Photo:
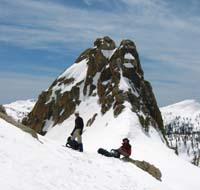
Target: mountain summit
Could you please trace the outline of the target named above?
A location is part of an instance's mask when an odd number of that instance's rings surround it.
[[[87,127],[95,125],[95,120],[104,115],[110,110],[113,114],[113,118],[117,118],[127,107],[130,108],[131,112],[135,113],[141,125],[147,132],[150,125],[163,131],[163,121],[152,90],[150,83],[144,79],[144,73],[141,66],[139,56],[134,42],[130,40],[122,40],[118,48],[110,37],[104,37],[102,38],[97,38],[94,43],[94,47],[87,49],[78,57],[73,65],[62,73],[52,84],[49,89],[41,93],[35,106],[23,123],[29,126],[41,134],[45,134],[49,129],[58,124],[60,124],[71,117],[75,111],[79,110],[83,107],[82,112],[88,112],[86,119],[85,117]]]

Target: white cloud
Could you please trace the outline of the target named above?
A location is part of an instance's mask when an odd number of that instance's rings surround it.
[[[54,49],[55,43],[59,46],[65,48],[75,50],[78,46],[84,49],[84,44],[91,42],[97,37],[105,35],[110,35],[116,40],[128,37],[132,39],[136,39],[138,46],[141,51],[143,56],[152,57],[160,61],[168,62],[172,58],[178,65],[177,57],[186,57],[186,58],[183,64],[189,60],[190,58],[185,55],[190,54],[194,54],[194,57],[199,58],[198,52],[193,51],[200,44],[192,39],[200,37],[200,25],[199,20],[195,19],[191,22],[192,19],[180,18],[176,17],[170,10],[165,3],[155,0],[145,1],[147,0],[120,0],[128,5],[128,6],[125,12],[107,12],[79,9],[80,8],[69,7],[54,3],[48,3],[39,1],[23,0],[14,0],[0,7],[1,16],[1,20],[5,20],[4,25],[2,24],[0,28],[0,41],[16,44],[27,48]],[[7,26],[6,22],[11,23]],[[7,8],[8,12],[4,10]],[[165,58],[167,54],[168,59]]]
[[[200,19],[195,15],[190,14],[182,15],[177,14],[168,5],[168,1],[150,0],[119,0],[118,2],[127,6],[122,9],[116,10],[113,4],[113,11],[104,11],[90,8],[95,2],[95,0],[83,0],[86,4],[90,5],[88,9],[83,9],[75,7],[64,6],[55,2],[24,0],[16,0],[14,1],[0,0],[1,4],[0,9],[0,42],[4,42],[30,49],[47,49],[53,51],[64,52],[68,51],[83,50],[91,46],[93,41],[98,37],[109,35],[118,42],[124,38],[130,38],[136,42],[140,56],[148,58],[160,63],[156,68],[155,73],[151,73],[147,70],[145,74],[155,81],[161,79],[167,80],[171,77],[174,81],[178,81],[184,75],[182,69],[187,70],[188,75],[187,79],[192,82],[189,84],[198,85],[191,78],[200,71],[200,66],[199,62],[200,58],[199,50],[200,38]],[[166,64],[172,69],[177,69],[176,76],[167,71],[166,75],[162,69]],[[98,3],[102,3],[106,6],[109,1],[105,0],[98,0]],[[161,92],[166,92],[160,86],[156,87]],[[191,90],[186,87],[182,89]],[[196,77],[199,82],[200,78]]]

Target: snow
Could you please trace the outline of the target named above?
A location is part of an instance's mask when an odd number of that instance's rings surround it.
[[[168,135],[166,136],[168,140],[171,147],[177,147],[177,151],[179,156],[185,160],[192,163],[195,163],[195,165],[200,165],[198,158],[200,155],[200,132],[199,134],[200,128],[200,104],[195,100],[186,100],[181,102],[161,108],[161,112],[163,117],[165,128],[167,129]]]
[[[100,72],[97,72],[93,78],[93,85],[97,86],[97,84],[101,74]]]
[[[27,189],[32,190],[46,190],[44,189],[53,190],[64,190],[68,189],[79,190],[85,189],[90,190],[98,189],[97,190],[113,189],[118,190],[153,190],[157,189],[162,190],[170,190],[170,188],[165,184],[158,181],[132,164],[128,163],[125,163],[114,158],[107,158],[97,154],[88,152],[80,153],[64,147],[59,144],[44,137],[39,136],[40,141],[36,140],[30,135],[0,119],[1,130],[0,137],[0,143],[4,146],[0,146],[0,166],[1,170],[0,177],[0,185],[2,190],[23,190]]]
[[[199,103],[195,100],[187,100],[174,104],[164,107],[160,108],[162,115],[164,119],[165,125],[171,123],[175,118],[180,117],[180,120],[189,120],[190,123],[198,129],[196,130],[200,130],[200,103]]]
[[[35,100],[31,99],[27,100],[22,100],[10,103],[11,104],[4,104],[3,106],[5,109],[7,114],[12,117],[15,121],[19,121],[21,122],[23,118],[27,116],[28,114],[33,108],[36,102]]]
[[[61,74],[58,78],[59,79],[64,77],[65,78],[72,78],[76,79],[77,82],[81,81],[86,75],[86,73],[82,71],[86,71],[85,70],[87,71],[87,64],[88,60],[87,59],[83,59],[83,60],[77,63],[72,64],[72,66],[67,69],[66,70],[66,71]]]
[[[49,120],[45,120],[45,125],[42,130],[43,132],[47,132],[49,129],[53,127],[54,122],[52,116]]]
[[[121,77],[120,79],[119,88],[120,90],[127,91],[130,89],[131,89],[131,87],[129,83],[129,79],[125,77]]]
[[[135,57],[130,53],[126,53],[124,56],[125,59],[134,60],[135,60]]]
[[[73,78],[74,78],[74,81],[72,83],[64,85],[63,82],[60,86],[60,83],[56,83],[58,84],[54,86],[52,90],[52,93],[49,99],[46,103],[47,104],[53,100],[54,99],[56,99],[56,92],[57,90],[61,90],[61,93],[63,93],[67,91],[70,91],[73,86],[77,83],[85,79],[85,78],[87,71],[87,64],[88,60],[87,59],[83,59],[83,60],[77,63],[75,63],[65,71],[58,77],[58,80],[62,78],[68,79]]]
[[[127,68],[134,68],[134,65],[131,63],[124,63],[123,65]]]
[[[177,156],[172,150],[168,148],[162,140],[158,131],[157,131],[151,126],[149,134],[144,133],[136,115],[136,114],[131,111],[131,107],[127,105],[123,113],[116,118],[113,115],[113,110],[111,109],[102,116],[99,109],[99,106],[95,97],[92,97],[88,103],[88,101],[82,102],[79,107],[79,112],[84,119],[85,123],[90,118],[96,113],[98,114],[92,126],[84,128],[83,138],[84,150],[87,153],[91,154],[95,154],[97,150],[101,147],[109,150],[113,148],[118,148],[121,144],[121,139],[125,137],[129,138],[132,145],[133,150],[132,159],[144,160],[154,165],[160,169],[162,173],[162,184],[169,189],[173,189],[190,190],[188,189],[196,190],[200,190],[200,185],[198,182],[200,174],[200,170],[196,167],[182,159]],[[74,126],[75,117],[72,116],[62,124],[58,125],[53,128],[47,133],[46,137],[54,140],[61,144],[65,143],[66,139],[70,134]],[[112,163],[113,167],[116,166]]]
[[[112,50],[101,50],[101,51],[105,58],[106,57],[108,60],[111,59],[112,55],[113,55],[117,48],[116,48]]]
[[[126,77],[123,76],[122,71],[121,69],[120,72],[120,77],[121,75],[119,85],[119,89],[124,91],[126,92],[130,90],[131,90],[132,93],[137,97],[139,97],[139,95],[135,89],[134,85],[131,80]]]
[[[200,113],[200,103],[199,103],[195,100],[184,100],[186,101],[182,101],[178,103],[177,103],[164,107],[161,108],[161,111],[164,113],[169,112],[173,112],[173,114],[178,115],[184,116],[187,117],[193,117],[195,115]]]
[[[97,112],[97,116],[95,122],[89,127],[84,128],[83,138],[84,152],[80,153],[67,148],[63,147],[74,126],[75,116],[72,116],[61,124],[50,128],[46,136],[44,137],[39,136],[39,141],[35,139],[30,135],[0,119],[0,166],[1,170],[0,179],[0,183],[1,189],[8,190],[23,190],[27,189],[32,190],[42,190],[46,189],[51,190],[63,190],[69,189],[80,190],[84,189],[91,190],[95,189],[100,190],[110,189],[123,190],[153,190],[157,189],[162,190],[199,190],[200,186],[199,182],[200,169],[196,167],[175,155],[172,150],[167,148],[156,129],[150,126],[149,134],[144,133],[135,113],[131,112],[131,107],[128,103],[121,114],[115,119],[112,108],[104,115],[101,114],[98,102],[97,97],[87,97],[79,106],[78,110],[85,122]],[[160,169],[162,173],[162,182],[160,182],[142,170],[129,163],[125,163],[113,158],[107,158],[97,154],[97,150],[101,147],[109,150],[113,148],[118,148],[121,144],[121,138],[128,137],[132,145],[132,159],[144,160],[154,165]]]

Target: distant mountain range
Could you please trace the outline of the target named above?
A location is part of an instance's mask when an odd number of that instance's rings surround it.
[[[186,100],[181,102],[161,108],[162,117],[163,117],[166,134],[169,144],[170,147],[174,148],[177,154],[186,160],[198,166],[200,166],[200,103],[194,100]]]
[[[21,122],[23,118],[25,118],[30,112],[33,108],[35,104],[36,100],[30,99],[28,100],[21,100],[14,102],[13,102],[9,104],[4,104],[3,106],[5,109],[7,114],[12,117],[15,121],[17,121]]]

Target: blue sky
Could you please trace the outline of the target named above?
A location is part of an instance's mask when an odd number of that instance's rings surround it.
[[[155,95],[160,106],[162,106],[187,99],[195,99],[200,100],[200,90],[199,86],[200,76],[200,0],[176,0],[172,1],[158,0],[71,0],[0,0],[0,99],[0,104],[4,104],[17,100],[32,98],[37,98],[41,91],[47,89],[56,77],[65,69],[69,67],[80,54],[85,49],[93,46],[94,41],[97,37],[110,36],[119,46],[120,40],[129,38],[136,43],[145,75],[145,79],[151,82]]]

